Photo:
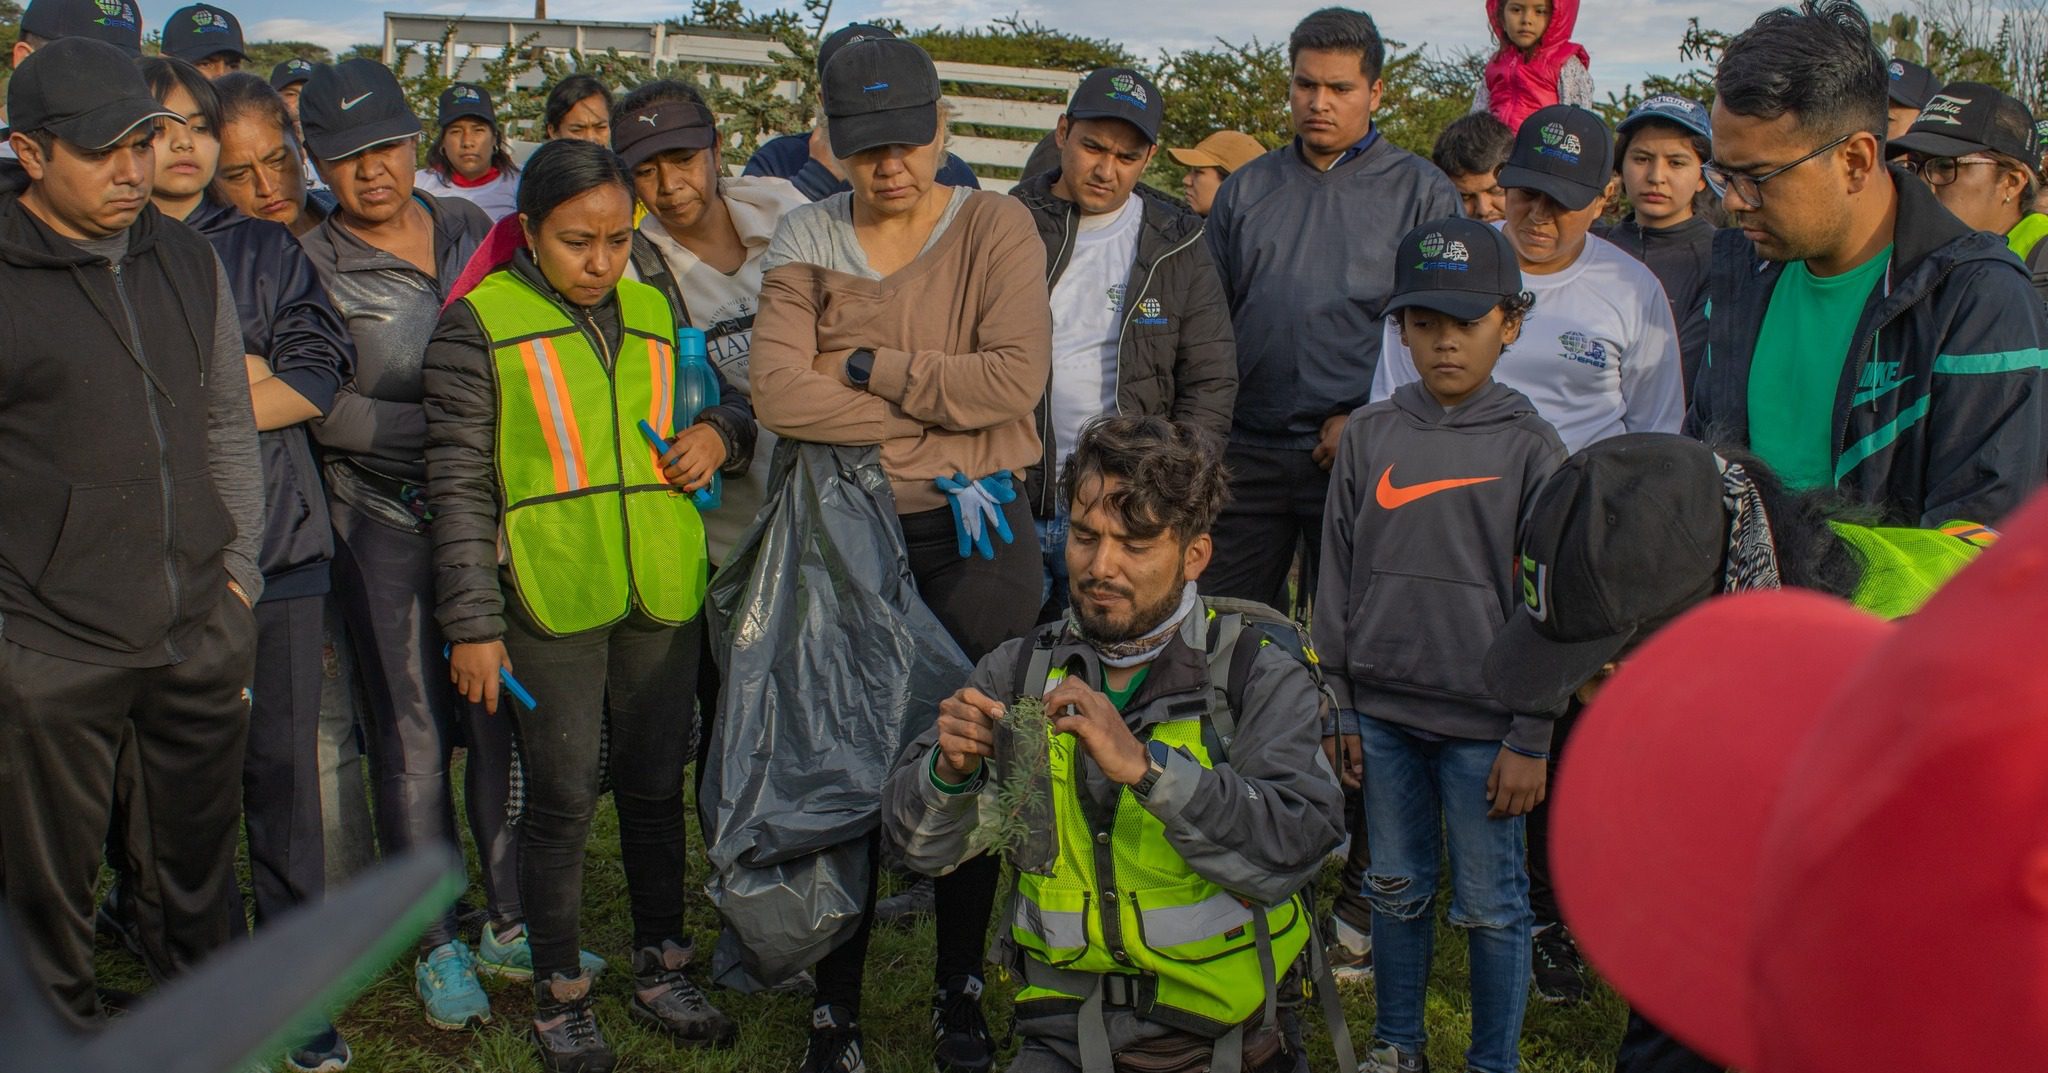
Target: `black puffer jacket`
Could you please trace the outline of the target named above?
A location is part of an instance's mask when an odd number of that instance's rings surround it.
[[[1208,430],[1224,441],[1229,435],[1237,389],[1236,344],[1227,300],[1204,237],[1204,219],[1168,197],[1140,184],[1134,195],[1141,199],[1144,217],[1125,301],[1116,375],[1118,413],[1167,417]],[[1069,259],[1080,216],[1076,206],[1052,192],[1061,172],[1056,169],[1021,182],[1012,192],[1030,208],[1047,249],[1049,284],[1056,284]],[[1053,472],[1056,451],[1048,403],[1041,401],[1037,415],[1044,448],[1041,465],[1028,482],[1038,495],[1037,517],[1051,517],[1057,474]]]
[[[449,643],[480,643],[500,639],[504,632],[505,585],[500,576],[499,535],[502,512],[495,462],[498,410],[495,366],[484,330],[470,304],[456,300],[444,312],[426,350],[422,377],[427,427],[428,498],[433,503],[438,624]],[[728,452],[721,472],[729,476],[744,473],[751,463],[757,428],[743,397],[731,391],[720,376],[720,406],[706,409],[698,421],[717,430]],[[589,312],[606,354],[617,354],[623,329],[616,294]],[[507,268],[544,295],[561,302],[527,252],[521,251]]]
[[[233,291],[246,352],[266,358],[274,375],[326,415],[337,392],[353,376],[353,344],[313,265],[286,227],[251,218],[209,197],[184,222],[208,239],[224,266]],[[265,492],[265,524],[259,565],[265,577],[264,600],[313,596],[328,591],[333,535],[323,485],[305,424],[259,433]]]

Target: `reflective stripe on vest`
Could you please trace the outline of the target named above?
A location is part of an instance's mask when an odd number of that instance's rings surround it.
[[[533,620],[551,635],[563,637],[622,620],[636,605],[656,621],[677,625],[695,617],[703,603],[708,570],[702,522],[692,501],[661,479],[658,453],[636,431],[641,419],[672,439],[675,389],[671,315],[666,298],[653,287],[622,279],[617,288],[622,325],[620,351],[608,366],[590,337],[562,306],[508,269],[489,276],[463,299],[475,313],[492,349],[498,408],[495,461],[514,591]]]
[[[1010,936],[1027,958],[1065,973],[1030,973],[1016,1001],[1086,999],[1076,988],[1099,975],[1126,975],[1145,981],[1139,1015],[1214,1038],[1247,1021],[1267,1003],[1267,970],[1261,963],[1256,913],[1263,912],[1271,935],[1271,956],[1282,966],[1299,958],[1310,936],[1305,910],[1298,895],[1271,909],[1256,909],[1194,872],[1166,838],[1163,827],[1126,788],[1121,790],[1108,832],[1095,831],[1081,802],[1080,765],[1083,755],[1070,735],[1052,734],[1050,752],[1058,852],[1051,876],[1020,874]],[[1206,768],[1214,764],[1203,738],[1201,717],[1155,724],[1148,737],[1189,753]]]

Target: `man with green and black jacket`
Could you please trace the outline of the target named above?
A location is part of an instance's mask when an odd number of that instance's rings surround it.
[[[1053,135],[1061,166],[1026,180],[1013,191],[1031,210],[1046,246],[1053,318],[1053,359],[1050,383],[1037,411],[1044,456],[1030,483],[1047,575],[1047,612],[1056,613],[1066,605],[1065,541],[1067,514],[1050,487],[1087,421],[1106,413],[1167,417],[1227,438],[1237,389],[1235,346],[1228,305],[1203,236],[1203,218],[1139,182],[1155,153],[1163,102],[1156,85],[1134,70],[1104,67],[1083,79]]]
[[[1732,43],[1717,72],[1712,179],[1739,229],[1717,235],[1710,272],[1708,348],[1694,391],[1689,429],[1712,440],[1749,446],[1797,489],[1826,487],[1879,509],[1891,524],[1931,527],[1958,517],[1996,523],[2044,480],[2048,413],[2048,319],[2025,271],[1999,238],[1972,230],[1939,204],[1924,182],[1881,163],[1887,94],[1883,60],[1870,43],[1861,12],[1845,0],[1828,0],[1767,17]],[[1794,68],[1812,75],[1788,84],[1779,73]]]

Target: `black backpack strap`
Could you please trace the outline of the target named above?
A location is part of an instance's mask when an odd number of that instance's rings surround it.
[[[1016,661],[1016,674],[1012,685],[1011,698],[1000,698],[1005,704],[1012,698],[1044,696],[1051,667],[1052,652],[1058,636],[1058,627],[1037,629],[1033,634],[1031,648]]]

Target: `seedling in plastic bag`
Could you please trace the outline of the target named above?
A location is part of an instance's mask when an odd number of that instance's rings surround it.
[[[1042,698],[1025,696],[1010,704],[995,728],[993,806],[983,809],[977,826],[970,839],[970,848],[1007,857],[1016,870],[1044,875],[1051,874],[1057,855],[1055,824],[1052,816],[1049,718]]]

